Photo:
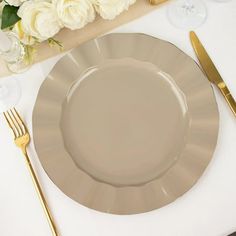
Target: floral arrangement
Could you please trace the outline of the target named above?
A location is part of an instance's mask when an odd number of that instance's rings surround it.
[[[113,19],[125,10],[128,10],[129,6],[137,0],[4,0],[0,1],[0,21],[1,29],[5,31],[10,31],[14,32],[25,47],[28,52],[28,55],[32,54],[35,50],[35,45],[44,41],[48,42],[50,46],[58,45],[61,49],[63,47],[61,42],[57,41],[54,37],[61,29],[65,27],[74,30],[82,28],[87,24],[95,20],[97,14],[103,18],[109,20]]]

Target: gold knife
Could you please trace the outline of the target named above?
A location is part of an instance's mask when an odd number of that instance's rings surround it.
[[[191,31],[190,33],[190,37],[192,45],[194,49],[200,63],[204,71],[210,82],[214,83],[219,89],[223,95],[232,111],[235,116],[236,116],[236,103],[234,99],[226,85],[211,59],[203,46],[195,32]]]

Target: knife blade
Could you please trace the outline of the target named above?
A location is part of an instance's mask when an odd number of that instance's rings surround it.
[[[190,38],[192,45],[200,63],[202,68],[210,82],[214,83],[219,89],[226,100],[230,108],[235,116],[236,116],[236,103],[234,99],[226,85],[220,74],[216,68],[213,62],[206,51],[195,32],[191,31],[190,34]]]

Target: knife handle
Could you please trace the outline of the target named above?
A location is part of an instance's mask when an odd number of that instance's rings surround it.
[[[235,116],[236,116],[236,103],[234,99],[229,90],[224,82],[223,82],[218,85],[218,86],[221,92],[225,98],[230,108]]]

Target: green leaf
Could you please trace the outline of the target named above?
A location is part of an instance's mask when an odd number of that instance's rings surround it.
[[[1,29],[4,29],[14,25],[16,23],[20,20],[20,18],[17,14],[17,12],[19,8],[19,7],[12,6],[8,5],[5,5],[2,12],[2,20]]]

